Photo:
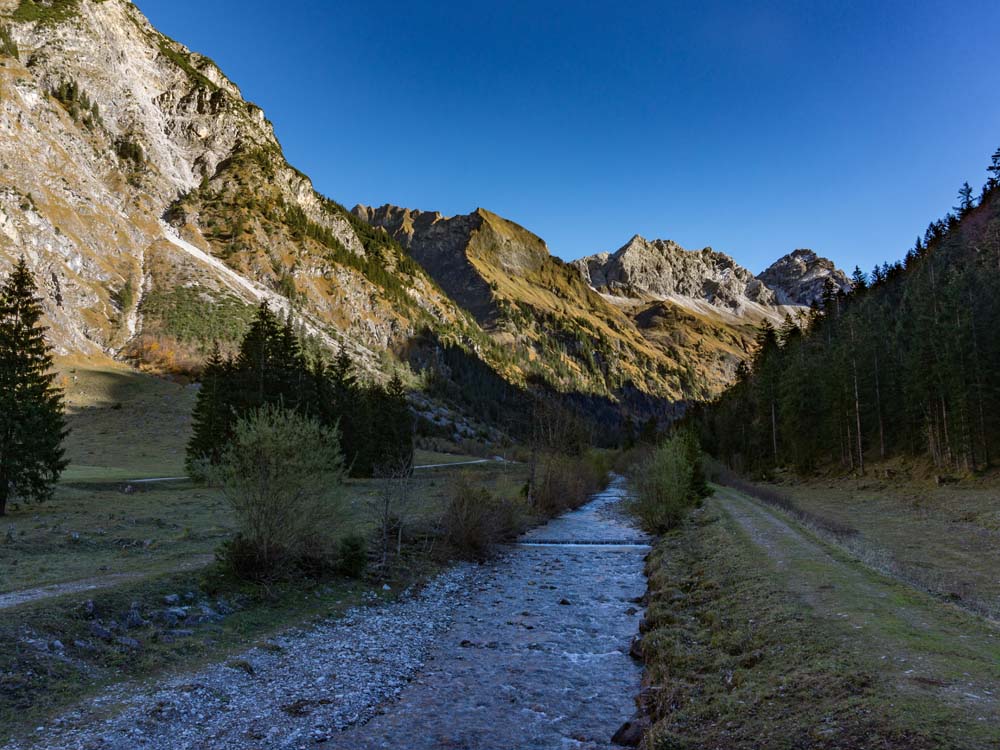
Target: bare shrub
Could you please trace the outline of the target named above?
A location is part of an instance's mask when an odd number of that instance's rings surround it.
[[[458,556],[468,559],[482,560],[489,556],[497,544],[510,540],[523,530],[525,525],[525,516],[518,502],[493,496],[486,488],[473,483],[468,475],[462,474],[448,488],[447,502],[441,520],[441,529],[443,538]]]
[[[188,378],[194,378],[201,372],[206,358],[203,352],[196,346],[163,334],[144,333],[130,342],[125,353],[135,366],[145,371]]]
[[[532,499],[533,507],[545,515],[555,515],[570,509],[578,508],[586,502],[590,496],[606,486],[611,466],[610,458],[603,452],[591,451],[578,456],[569,456],[557,454],[548,454],[540,458]]]
[[[267,404],[237,420],[232,439],[212,473],[226,500],[234,510],[239,529],[238,536],[223,549],[220,556],[239,577],[265,579],[281,576],[294,566],[332,556],[342,515],[342,487],[345,474],[338,433],[292,411]]]
[[[375,541],[379,558],[379,564],[383,567],[387,566],[393,552],[397,557],[401,554],[405,527],[411,522],[414,509],[411,491],[412,465],[410,461],[400,459],[377,468],[375,474],[378,480],[378,491],[369,497],[367,510],[375,525]]]

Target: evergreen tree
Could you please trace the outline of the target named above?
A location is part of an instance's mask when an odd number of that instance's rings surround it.
[[[39,324],[42,314],[35,283],[22,256],[0,291],[0,515],[4,515],[8,501],[12,497],[39,500],[48,498],[66,463],[62,446],[66,433],[62,393],[55,383],[51,352],[44,338],[45,328]]]
[[[398,466],[412,466],[414,449],[413,440],[413,418],[407,401],[405,387],[398,374],[394,374],[387,385],[385,393],[385,407],[388,424],[384,434],[391,461]]]
[[[959,205],[953,209],[958,212],[959,216],[963,216],[971,210],[974,206],[973,190],[967,180],[958,192]]]
[[[280,356],[282,330],[268,304],[265,300],[260,306],[256,316],[243,340],[235,362],[236,386],[235,400],[240,411],[260,406],[277,399],[282,391],[279,386]]]
[[[1000,190],[986,190],[976,206],[967,184],[960,193],[959,213],[931,223],[901,263],[883,264],[873,271],[870,281],[856,269],[854,291],[846,295],[827,285],[821,307],[799,335],[786,324],[778,335],[764,328],[752,366],[741,369],[736,383],[710,407],[694,412],[705,444],[738,470],[764,471],[783,462],[807,472],[826,462],[839,462],[845,469],[863,472],[868,461],[903,454],[926,456],[937,467],[968,471],[990,467],[1000,435],[1000,300]],[[992,173],[1000,176],[1000,151],[996,152]]]
[[[1000,182],[1000,148],[998,148],[991,157],[991,164],[986,170],[991,174],[988,179],[988,183],[991,188],[995,188]]]
[[[193,430],[187,448],[187,466],[189,473],[198,472],[198,460],[206,460],[213,464],[218,462],[228,442],[235,421],[235,417],[230,390],[230,382],[232,375],[232,363],[224,359],[216,342],[202,375],[201,385],[192,416]]]

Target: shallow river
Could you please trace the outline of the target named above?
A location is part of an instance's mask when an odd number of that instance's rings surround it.
[[[646,537],[625,520],[619,506],[625,492],[620,477],[583,507],[530,532],[493,564],[464,600],[456,605],[453,623],[432,648],[429,657],[407,687],[372,720],[335,736],[319,747],[357,750],[375,748],[463,748],[479,750],[581,748],[607,748],[616,729],[632,715],[641,675],[639,667],[628,656],[630,641],[637,631],[642,608],[633,601],[644,593],[643,559],[648,550]]]

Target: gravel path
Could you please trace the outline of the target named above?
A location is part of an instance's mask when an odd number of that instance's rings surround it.
[[[68,750],[200,749],[383,748],[607,748],[612,734],[632,714],[641,672],[626,654],[642,613],[630,600],[644,593],[643,546],[514,546],[488,565],[459,564],[433,580],[416,595],[404,595],[392,603],[355,608],[342,618],[276,639],[271,648],[255,648],[229,661],[149,687],[122,685],[37,730],[35,742],[6,744],[5,750],[56,748]],[[619,480],[585,507],[534,531],[529,537],[573,543],[625,538],[639,544],[645,538],[606,509],[624,496]]]

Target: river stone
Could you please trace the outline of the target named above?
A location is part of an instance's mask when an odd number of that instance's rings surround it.
[[[622,725],[613,736],[611,740],[613,744],[626,747],[637,747],[641,742],[645,732],[649,725],[648,719],[637,714]]]

